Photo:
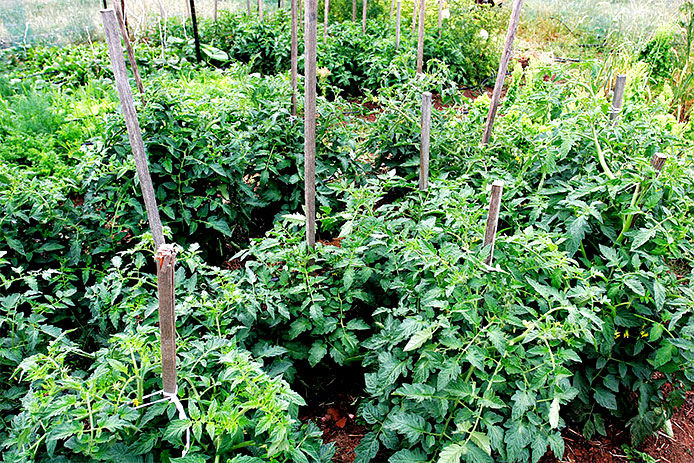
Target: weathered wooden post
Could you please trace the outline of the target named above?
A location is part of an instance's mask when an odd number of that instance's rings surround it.
[[[651,166],[653,167],[656,172],[656,176],[657,178],[660,174],[663,168],[668,156],[666,154],[662,153],[656,153],[652,158],[651,162]]]
[[[442,18],[443,4],[443,0],[438,0],[438,33],[439,39],[441,39],[442,33]]]
[[[263,4],[263,0],[257,0],[258,11],[259,19],[262,21],[264,17]]]
[[[214,0],[214,20],[215,24],[217,22],[218,14],[218,0]]]
[[[195,6],[195,0],[189,0],[190,10],[192,23],[195,46],[196,59],[199,64],[202,60],[202,56],[201,54],[200,41],[198,31],[198,26],[196,13]]]
[[[316,144],[316,85],[317,9],[317,0],[305,0],[305,31],[304,35],[305,55],[305,69],[304,73],[305,79],[304,128],[305,137],[304,150],[305,202],[306,233],[307,248],[312,249],[315,244],[316,214],[315,207],[315,166]]]
[[[492,184],[491,189],[491,193],[488,216],[484,238],[484,247],[490,246],[490,252],[485,261],[486,265],[491,265],[493,260],[494,249],[498,224],[501,200],[504,182],[501,180],[495,180]]]
[[[352,0],[352,21],[355,22],[356,22],[357,3],[357,0]]]
[[[397,0],[391,0],[390,9],[389,21],[390,20],[392,20],[394,12],[395,5],[395,1]]]
[[[396,36],[395,47],[396,51],[399,48],[401,32],[401,4],[402,0],[397,0],[396,23]]]
[[[329,15],[330,4],[330,0],[325,0],[324,3],[324,24],[323,39],[326,40],[327,38],[328,23]]]
[[[250,17],[251,13],[251,0],[246,0],[247,6],[247,13]]]
[[[424,43],[425,21],[425,0],[420,0],[419,5],[419,27],[418,34],[417,55],[417,59],[416,63],[417,69],[417,74],[423,74],[423,47]]]
[[[414,35],[416,28],[418,12],[419,1],[418,0],[414,0],[412,21],[411,30],[412,35]]]
[[[432,101],[432,93],[427,91],[422,94],[421,127],[420,156],[419,189],[425,192],[428,188],[429,167],[430,159],[430,143],[431,123]]]
[[[115,12],[111,9],[101,10],[105,34],[117,89],[135,162],[144,202],[156,250],[158,285],[160,334],[161,346],[163,392],[174,398],[177,392],[176,369],[175,332],[174,268],[175,264],[175,248],[165,242],[155,194],[149,170],[142,137],[131,89],[128,81],[119,34],[119,26]]]
[[[291,115],[296,117],[297,113],[297,103],[298,81],[298,0],[291,0],[291,82],[292,88]]]
[[[159,310],[160,340],[161,346],[163,392],[175,395],[177,391],[176,351],[175,340],[175,301],[174,292],[175,284],[174,280],[176,255],[175,247],[171,244],[163,244],[158,249],[156,254],[157,268],[157,279]]]
[[[610,112],[610,120],[615,121],[618,117],[621,111],[623,103],[624,93],[625,93],[626,75],[617,75],[616,80],[614,88],[612,104]]]
[[[120,8],[123,13],[123,19],[127,35],[129,36],[130,33],[129,28],[128,16],[126,6],[126,4],[125,0],[120,0]]]
[[[127,32],[124,21],[122,11],[120,10],[120,6],[118,2],[114,2],[116,16],[120,29],[122,38],[125,45],[131,69],[133,73],[139,93],[144,104],[144,93],[145,93],[143,84],[135,58],[134,51]]]
[[[504,83],[508,67],[512,52],[513,45],[519,21],[523,3],[523,0],[514,0],[513,7],[506,36],[504,48],[501,59],[494,90],[492,96],[485,129],[482,140],[482,144],[487,144],[490,140],[494,122],[497,112]]]
[[[368,0],[363,0],[362,22],[362,33],[365,34],[366,30],[367,9],[367,4]]]
[[[155,248],[159,248],[164,242],[163,232],[154,190],[149,170],[140,128],[135,109],[132,92],[128,81],[119,34],[119,29],[115,12],[111,9],[101,11],[102,19],[117,88],[125,121],[129,139],[135,160],[136,167],[150,226],[154,240]]]

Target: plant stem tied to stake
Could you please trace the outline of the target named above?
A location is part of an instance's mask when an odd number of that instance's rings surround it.
[[[484,238],[484,247],[490,246],[489,254],[485,260],[486,264],[491,266],[493,259],[496,235],[498,224],[501,200],[504,182],[501,180],[497,180],[492,183],[489,209]]]
[[[615,82],[612,105],[610,112],[610,120],[615,121],[618,117],[621,111],[623,103],[624,93],[625,93],[626,75],[618,75]]]
[[[123,52],[119,36],[116,15],[112,9],[101,10],[105,34],[113,69],[115,81],[119,96],[129,138],[135,161],[136,167],[150,226],[154,240],[155,248],[158,249],[164,242],[163,232],[154,190],[148,167],[140,128],[135,109],[132,92],[129,84],[123,59]]]
[[[513,45],[519,21],[523,3],[523,0],[515,0],[513,6],[506,37],[503,53],[501,59],[487,119],[485,129],[482,140],[482,144],[488,144],[490,140],[494,122],[498,108],[502,91],[512,52]]]
[[[317,27],[317,0],[305,0],[305,32],[304,36],[305,48],[305,97],[304,118],[305,122],[304,131],[305,136],[304,157],[305,199],[306,236],[308,249],[312,249],[315,244],[316,213],[315,208],[315,166],[316,144],[316,57]]]
[[[431,122],[432,100],[432,96],[431,92],[424,92],[422,96],[421,133],[420,154],[420,164],[419,187],[420,191],[426,191],[428,187],[429,168],[430,158],[430,142]]]

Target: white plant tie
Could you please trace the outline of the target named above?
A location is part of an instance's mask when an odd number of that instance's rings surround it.
[[[161,402],[169,401],[174,404],[178,412],[178,418],[181,420],[187,420],[188,418],[181,402],[177,395],[177,391],[173,393],[168,393],[162,390],[143,396],[143,400],[145,400],[160,394],[163,395],[163,398],[148,402],[135,407],[134,408],[135,410],[148,407]],[[190,426],[187,426],[185,433],[185,447],[182,453],[181,457],[185,457],[190,449]]]

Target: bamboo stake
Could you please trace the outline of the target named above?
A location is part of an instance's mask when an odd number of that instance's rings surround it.
[[[421,127],[420,158],[420,164],[419,187],[420,191],[426,191],[428,186],[430,155],[431,112],[432,110],[432,93],[427,91],[422,94]]]
[[[259,17],[260,21],[263,21],[264,16],[263,5],[263,0],[257,0],[258,12]]]
[[[175,270],[176,252],[173,244],[162,244],[158,249],[156,254],[157,268],[157,280],[159,307],[159,316],[163,388],[164,392],[175,395],[177,391],[177,384],[175,332]]]
[[[123,56],[123,52],[119,36],[117,20],[115,12],[111,9],[101,11],[105,34],[113,69],[114,77],[119,96],[128,134],[129,139],[135,160],[136,167],[150,226],[154,240],[155,248],[158,249],[164,242],[163,231],[153,186],[149,170],[140,127],[138,121],[131,89],[128,80]]]
[[[291,81],[292,89],[291,112],[292,116],[296,117],[297,113],[298,74],[298,0],[291,0]]]
[[[396,51],[399,48],[401,32],[401,4],[402,0],[397,0],[396,24],[396,38],[395,47]]]
[[[189,0],[190,4],[190,10],[192,23],[194,40],[195,44],[195,50],[197,62],[200,63],[202,60],[199,35],[198,32],[198,26],[196,13],[195,6],[195,0]]]
[[[366,28],[367,10],[367,4],[368,0],[363,0],[362,22],[362,34],[366,34]]]
[[[419,29],[418,33],[417,56],[417,74],[423,74],[423,47],[424,43],[425,21],[425,6],[425,0],[420,0],[419,5]]]
[[[492,184],[491,189],[491,193],[488,216],[484,238],[484,247],[491,246],[489,254],[485,260],[486,265],[492,265],[499,216],[501,199],[504,182],[501,180],[495,180]]]
[[[323,39],[327,41],[328,20],[329,18],[330,0],[325,0],[324,3],[324,22]]]
[[[357,3],[357,0],[352,0],[352,21],[355,22],[356,22]]]
[[[305,195],[306,239],[308,248],[312,249],[315,245],[316,214],[315,209],[315,166],[316,144],[316,70],[317,26],[317,0],[305,0],[305,32],[304,36],[305,52],[305,98],[304,115],[305,125],[304,129],[305,135],[304,159]]]
[[[135,58],[134,51],[124,24],[123,15],[118,2],[114,2],[116,16],[121,33],[122,38],[125,45],[131,69],[132,70],[141,99],[144,105],[144,93],[145,93],[143,84]]]
[[[621,111],[623,103],[624,93],[625,93],[626,75],[618,75],[615,82],[612,105],[610,112],[610,120],[615,121],[618,117]]]
[[[499,67],[499,68],[490,106],[485,129],[482,140],[483,145],[489,143],[500,100],[501,92],[502,91],[512,52],[513,45],[519,21],[523,3],[523,0],[514,0],[513,6],[506,37],[505,44]]]
[[[414,0],[413,11],[412,21],[411,30],[412,35],[414,35],[416,28],[418,12],[419,1],[418,0]]]

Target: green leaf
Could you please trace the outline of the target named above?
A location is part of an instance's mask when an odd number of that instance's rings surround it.
[[[405,384],[396,390],[395,393],[397,395],[401,395],[414,400],[420,402],[426,399],[430,399],[433,395],[435,393],[435,389],[431,386],[424,384],[418,383],[416,384]]]
[[[404,349],[405,352],[409,352],[422,346],[426,341],[430,339],[434,332],[434,327],[429,327],[415,333],[410,339],[406,345]]]
[[[309,362],[312,366],[316,366],[323,358],[327,352],[327,348],[325,344],[321,341],[316,341],[312,346],[309,352]]]
[[[632,251],[637,249],[643,245],[653,237],[655,233],[655,229],[652,228],[648,229],[641,228],[634,237],[631,248]]]
[[[486,453],[491,456],[491,451],[492,451],[490,442],[489,438],[486,434],[476,431],[470,432],[470,437],[471,441],[477,445],[481,449]]]
[[[452,443],[454,444],[450,444],[441,450],[437,463],[460,463],[460,458],[468,452],[465,445],[457,443]]]
[[[412,450],[404,449],[399,451],[392,455],[389,459],[389,463],[424,463],[428,461],[428,459],[425,453],[418,449]]]
[[[657,311],[662,311],[664,304],[666,296],[666,291],[664,287],[657,279],[654,283],[654,299]]]
[[[593,395],[597,403],[602,406],[610,410],[617,410],[617,406],[616,397],[614,393],[602,387],[595,388],[595,390]]]
[[[356,456],[354,463],[370,463],[378,452],[380,446],[378,440],[378,435],[374,432],[370,432],[363,437],[355,450]]]
[[[206,223],[211,227],[229,237],[232,237],[232,232],[227,222],[221,219],[217,218],[210,218]]]

